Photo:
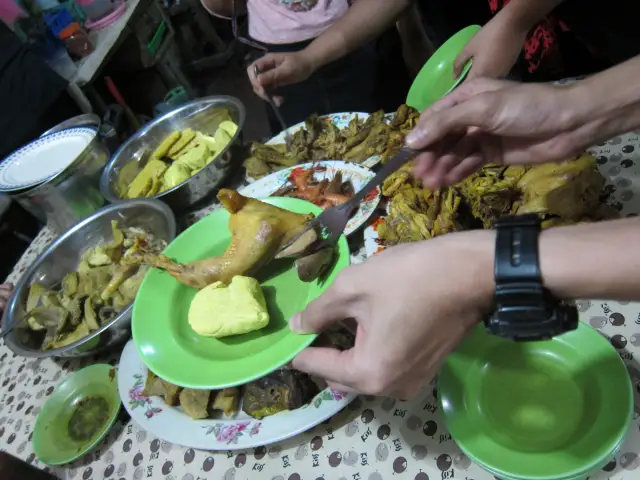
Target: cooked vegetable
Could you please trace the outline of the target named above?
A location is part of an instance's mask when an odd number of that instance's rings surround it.
[[[576,158],[562,162],[528,166],[511,166],[487,165],[457,185],[433,191],[423,187],[412,175],[410,164],[404,166],[385,181],[382,190],[383,195],[391,198],[389,205],[389,213],[377,227],[379,238],[386,245],[423,240],[458,230],[481,227],[490,228],[495,220],[501,216],[510,214],[537,213],[543,217],[543,227],[593,221],[617,216],[617,212],[600,203],[605,180],[597,170],[595,158],[586,153]]]
[[[299,279],[304,282],[310,282],[322,276],[333,260],[334,254],[334,249],[331,247],[327,247],[309,255],[296,259],[294,263]]]
[[[282,368],[262,378],[244,385],[243,411],[253,417],[259,419],[287,410],[297,409],[310,402],[319,391],[318,386],[311,380],[309,376],[299,371]]]
[[[112,240],[83,252],[77,271],[67,273],[57,287],[47,290],[39,283],[33,283],[30,287],[26,304],[27,327],[26,332],[29,343],[34,343],[43,350],[62,347],[70,344],[97,330],[116,316],[133,301],[147,268],[124,263],[125,257],[144,247],[145,251],[152,251],[158,253],[166,246],[165,242],[156,240],[141,230],[130,228],[122,230],[118,228],[117,222],[112,222]]]
[[[376,112],[364,120],[355,117],[345,129],[340,130],[326,117],[311,116],[305,122],[305,127],[294,133],[288,150],[285,144],[266,145],[258,143],[252,144],[250,157],[245,160],[244,165],[248,176],[257,179],[278,170],[304,163],[322,160],[339,159],[359,163],[374,155],[381,155],[383,163],[404,144],[404,137],[416,124],[420,113],[406,105],[400,105],[391,123],[387,122],[383,111]]]
[[[238,128],[236,124],[230,120],[226,119],[221,122],[211,137],[188,127],[182,131],[174,131],[165,138],[150,156],[146,153],[148,160],[144,164],[145,154],[141,157],[140,163],[145,165],[136,175],[138,160],[127,163],[121,170],[118,181],[118,192],[126,198],[151,197],[177,186],[196,174],[210,163],[229,145]],[[223,117],[228,118],[228,112]]]

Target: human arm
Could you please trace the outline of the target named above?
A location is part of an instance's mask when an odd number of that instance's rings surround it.
[[[332,324],[349,318],[358,323],[354,348],[342,352],[328,348],[312,347],[299,354],[292,363],[295,368],[327,379],[333,388],[376,395],[387,395],[406,398],[414,395],[434,377],[445,358],[491,310],[495,288],[493,272],[494,264],[495,232],[490,229],[449,234],[422,242],[390,248],[360,264],[345,269],[328,290],[291,321],[292,329],[299,332],[318,332]],[[540,266],[544,285],[555,295],[566,300],[589,298],[636,301],[640,299],[640,253],[627,246],[640,239],[640,218],[627,219],[548,229],[541,233],[539,243]]]
[[[565,0],[512,0],[489,21],[469,42],[455,60],[454,65],[454,76],[458,78],[469,59],[473,59],[473,64],[468,76],[468,79],[484,76],[494,78],[504,77],[510,72],[517,60],[529,31],[544,17]]]
[[[203,7],[212,15],[219,17],[228,19],[232,17],[234,0],[201,0]],[[237,15],[242,15],[246,14],[246,0],[236,0]]]
[[[304,80],[319,68],[340,58],[357,49],[392,25],[409,4],[411,0],[357,0],[349,9],[347,13],[301,51],[289,53],[274,53],[265,55],[252,64],[247,71],[255,92],[260,96],[266,98],[264,88],[270,89]],[[254,73],[254,65],[257,65],[261,73],[257,79]]]
[[[611,137],[640,127],[640,85],[627,80],[640,74],[640,56],[572,85],[526,84],[481,78],[466,83],[423,112],[417,127],[406,137],[409,147],[424,151],[416,158],[416,174],[430,187],[456,183],[486,163],[529,164],[563,160],[582,152],[588,147]]]

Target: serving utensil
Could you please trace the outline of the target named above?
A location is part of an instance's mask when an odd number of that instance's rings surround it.
[[[275,102],[274,96],[272,92],[266,89],[265,90],[267,100],[274,112],[278,121],[279,121],[281,128],[285,133],[285,142],[287,151],[290,151],[290,147],[292,139],[291,135],[289,132],[288,127],[278,107]],[[254,74],[257,79],[261,72],[258,66],[254,63]]]
[[[327,209],[306,225],[302,231],[280,249],[278,253],[288,248],[304,234],[312,229],[318,231],[320,238],[305,253],[310,254],[327,247],[333,247],[343,233],[348,221],[363,199],[376,187],[380,185],[393,173],[410,160],[414,158],[419,152],[404,145],[397,154],[393,156],[365,186],[361,189],[348,201],[340,205]]]

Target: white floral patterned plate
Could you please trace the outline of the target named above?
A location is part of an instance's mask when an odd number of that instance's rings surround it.
[[[375,175],[372,171],[357,164],[341,161],[321,161],[319,162],[303,164],[273,173],[239,190],[239,194],[255,198],[264,198],[270,196],[289,182],[289,177],[294,170],[299,169],[305,170],[314,167],[319,167],[325,169],[314,173],[314,180],[319,181],[326,179],[332,179],[337,172],[341,172],[343,181],[351,181],[355,191],[359,190]],[[349,221],[344,231],[345,235],[351,234],[366,222],[375,210],[380,200],[380,190],[377,186],[374,191],[361,203],[359,209]]]
[[[370,116],[368,113],[358,112],[346,112],[344,113],[337,113],[326,115],[331,121],[335,125],[340,129],[346,128],[351,121],[356,117],[366,120]],[[285,143],[285,138],[287,131],[292,135],[299,130],[305,128],[305,122],[301,122],[288,128],[266,142],[267,145],[272,145]],[[377,154],[366,159],[361,163],[359,165],[369,168],[371,168],[379,163],[381,159]],[[393,114],[385,114],[385,121],[390,121],[390,118],[393,118]],[[252,182],[256,180],[248,176],[247,177],[247,181]]]
[[[357,397],[352,394],[346,394],[334,391],[328,388],[319,393],[310,404],[299,409],[280,413],[257,421],[240,411],[235,419],[223,416],[217,419],[193,420],[179,408],[168,406],[158,397],[147,397],[142,394],[147,373],[147,369],[138,355],[134,342],[129,340],[123,351],[118,368],[118,387],[120,396],[128,413],[141,427],[161,439],[186,447],[209,450],[228,450],[252,448],[284,440],[306,431],[336,414]]]

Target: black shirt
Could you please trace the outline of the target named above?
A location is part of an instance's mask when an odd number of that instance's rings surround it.
[[[42,117],[54,101],[66,90],[68,82],[55,73],[48,65],[14,34],[1,20],[0,23],[0,153],[2,157],[28,139],[31,132],[38,124],[38,120]]]

